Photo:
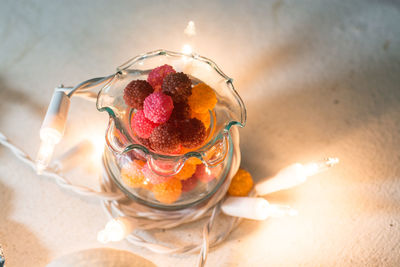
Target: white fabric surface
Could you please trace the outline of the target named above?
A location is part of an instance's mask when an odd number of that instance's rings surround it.
[[[313,177],[303,186],[269,196],[268,201],[292,205],[299,210],[299,216],[262,222],[244,221],[227,242],[214,249],[209,256],[207,266],[400,266],[400,26],[400,4],[396,1],[384,0],[356,1],[306,0],[247,1],[16,1],[1,1],[0,14],[0,130],[34,156],[40,143],[38,131],[53,89],[61,83],[72,86],[86,79],[112,73],[116,66],[135,55],[160,48],[179,50],[185,41],[183,30],[189,20],[195,20],[198,35],[192,40],[195,51],[214,60],[232,78],[248,109],[248,123],[241,132],[242,166],[250,170],[256,180],[274,174],[281,168],[296,161],[305,162],[331,155],[341,158],[341,164],[330,171]],[[0,240],[7,258],[7,267],[22,266],[44,266],[55,258],[73,251],[101,246],[96,240],[96,234],[107,221],[97,201],[78,197],[60,189],[57,185],[36,175],[0,146]],[[65,138],[57,148],[58,154],[86,136],[102,136],[108,115],[95,112],[95,105],[76,99],[72,104]],[[171,256],[157,255],[122,242],[108,246],[128,250],[141,255],[161,266],[192,266],[198,256]],[[93,186],[97,185],[97,176],[89,168],[69,174],[77,182]],[[190,239],[201,235],[184,229],[175,233]]]

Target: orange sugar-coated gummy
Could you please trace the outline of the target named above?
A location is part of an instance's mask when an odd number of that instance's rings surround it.
[[[162,203],[169,204],[174,203],[180,196],[182,192],[182,185],[180,180],[176,178],[173,178],[165,182],[153,185],[152,190],[156,199],[160,202]]]
[[[239,169],[238,171],[233,178],[231,182],[230,186],[228,190],[228,194],[232,196],[247,196],[251,190],[253,186],[253,181],[252,177],[249,172],[243,169]]]
[[[214,108],[217,102],[216,94],[215,93],[213,89],[204,83],[202,83],[195,85],[192,89],[192,94],[188,97],[188,101],[189,105],[190,106],[192,111],[196,113],[204,113]]]
[[[134,160],[134,161],[128,164],[127,164],[121,168],[121,178],[124,184],[130,187],[135,188],[148,188],[149,184],[142,172],[141,170],[145,163],[144,161],[138,160]]]

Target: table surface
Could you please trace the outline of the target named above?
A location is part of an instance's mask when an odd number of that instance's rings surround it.
[[[340,165],[316,176],[300,187],[266,196],[269,201],[293,206],[300,212],[297,217],[272,219],[261,222],[245,221],[236,229],[225,243],[212,250],[206,266],[400,266],[400,2],[390,0],[350,1],[297,1],[293,0],[257,1],[15,1],[4,0],[0,11],[0,131],[34,157],[39,145],[38,132],[54,87],[60,84],[73,85],[89,78],[110,74],[119,65],[135,55],[160,48],[179,51],[186,40],[183,31],[189,19],[196,22],[197,34],[192,41],[195,51],[216,61],[234,82],[247,107],[248,119],[246,127],[241,130],[242,166],[250,171],[257,181],[294,162],[306,162],[332,155],[340,158]],[[60,188],[52,180],[40,177],[10,154],[4,147],[0,147],[0,240],[7,258],[8,266],[43,266],[58,257],[73,251],[103,246],[96,241],[96,233],[105,225],[106,217],[97,200],[77,196]],[[57,147],[56,156],[84,138],[103,135],[108,115],[96,112],[95,105],[76,98],[72,103],[65,139]],[[141,255],[161,266],[190,266],[195,264],[197,256],[170,256],[154,254],[123,241],[106,246],[128,250]],[[96,187],[97,178],[93,170],[75,170],[69,177],[75,182]]]

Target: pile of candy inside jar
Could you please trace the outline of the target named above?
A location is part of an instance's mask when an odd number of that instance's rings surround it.
[[[215,119],[215,114],[213,110],[218,101],[215,91],[205,83],[197,81],[183,72],[176,72],[172,66],[166,64],[150,70],[146,80],[133,80],[125,87],[123,98],[127,106],[131,109],[130,116],[130,128],[136,141],[156,153],[168,155],[184,154],[202,146],[207,142],[207,138],[212,135],[213,128],[212,123]],[[222,166],[211,169],[207,167],[198,157],[190,157],[176,174],[168,176],[156,174],[146,163],[146,158],[140,159],[136,155],[121,167],[121,179],[125,186],[135,189],[147,190],[153,194],[155,199],[161,203],[170,204],[178,200],[183,193],[191,191],[202,184],[206,184],[217,178]]]

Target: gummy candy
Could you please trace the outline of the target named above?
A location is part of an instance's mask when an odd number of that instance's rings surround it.
[[[190,97],[192,88],[191,87],[192,84],[190,78],[185,74],[181,72],[177,72],[179,73],[172,73],[166,76],[164,79],[162,86],[162,92],[166,94],[171,96],[175,103],[176,102],[181,102],[186,100],[189,95]]]
[[[201,145],[204,141],[206,137],[206,131],[204,126],[202,122],[196,118],[192,118],[187,120],[181,121],[179,126],[180,132],[180,140],[183,146],[187,147],[188,148],[194,148]]]
[[[145,116],[150,120],[155,123],[162,123],[166,122],[169,118],[171,114],[174,107],[173,102],[170,96],[167,95],[160,92],[155,92],[151,94],[150,94],[144,101],[143,107]]]
[[[202,164],[202,163],[201,159],[200,159],[196,157],[189,157],[191,158],[187,159],[186,163],[193,164],[193,165],[197,165]]]
[[[195,177],[202,182],[205,183],[209,182],[216,178],[220,170],[220,165],[214,166],[216,167],[210,168],[207,167],[203,164],[201,164],[196,166],[196,171],[193,177]]]
[[[164,176],[158,175],[153,172],[148,165],[149,164],[145,164],[142,169],[142,172],[144,176],[150,183],[154,185],[156,184],[163,183],[173,178],[171,177],[173,176]]]
[[[165,182],[154,185],[153,184],[152,190],[156,199],[161,202],[163,203],[170,204],[174,202],[180,197],[182,190],[182,185],[180,180],[175,178],[173,178]]]
[[[198,113],[204,113],[214,108],[217,102],[216,94],[215,93],[212,88],[205,84],[205,83],[201,83],[196,85],[192,88],[192,93],[190,97],[189,95],[188,102],[193,112]]]
[[[190,191],[194,189],[198,183],[198,179],[195,177],[191,177],[191,178],[184,180],[181,181],[182,185],[182,192],[186,192]]]
[[[176,128],[174,124],[170,122],[167,122],[156,127],[153,131],[149,139],[150,141],[151,148],[157,151],[167,153],[173,153],[178,150],[180,145],[179,132],[178,128]]]
[[[181,102],[174,102],[174,108],[170,117],[170,120],[175,120],[179,121],[180,120],[184,120],[189,118],[191,113],[190,108],[186,100]]]
[[[154,89],[154,91],[160,91],[161,89],[162,84],[165,77],[166,76],[171,73],[176,73],[176,72],[171,65],[166,64],[161,66],[160,66],[153,69],[149,74],[147,80]]]
[[[182,168],[174,177],[179,179],[181,180],[185,180],[190,178],[194,174],[196,170],[196,165],[194,164],[189,163],[191,162],[186,161]]]
[[[157,125],[157,124],[153,122],[146,118],[144,113],[143,110],[139,110],[136,112],[137,113],[132,115],[133,117],[131,121],[131,126],[138,136],[142,138],[149,138],[153,130]]]
[[[148,188],[148,183],[146,179],[141,170],[142,168],[145,164],[145,162],[140,160],[134,160],[134,161],[124,165],[121,169],[121,178],[124,184],[125,184],[130,187],[135,188]]]
[[[197,113],[192,111],[191,114],[191,118],[195,118],[201,121],[204,125],[206,129],[208,129],[210,125],[210,115],[208,111],[204,113]]]
[[[239,169],[238,171],[232,179],[230,186],[228,190],[229,195],[234,196],[247,196],[251,190],[253,186],[253,182],[252,177],[249,172],[243,169]]]
[[[151,148],[150,140],[146,138],[137,137],[137,139],[141,145],[142,145],[148,148],[148,149],[152,149]]]
[[[146,97],[153,93],[153,89],[151,85],[146,81],[142,80],[133,80],[125,87],[124,91],[124,95],[123,97],[126,104],[131,107],[137,109],[142,109],[143,107],[143,103]]]

